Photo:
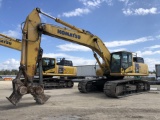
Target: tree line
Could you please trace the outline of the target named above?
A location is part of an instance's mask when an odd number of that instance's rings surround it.
[[[0,70],[0,75],[17,75],[18,71],[19,70],[14,69],[10,70],[6,70],[2,69],[4,70]]]
[[[150,74],[156,74],[156,71],[154,69],[153,71],[149,71]]]

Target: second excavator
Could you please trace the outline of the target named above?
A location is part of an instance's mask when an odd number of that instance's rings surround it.
[[[46,35],[58,38],[64,40],[82,45],[90,48],[93,52],[95,58],[101,69],[97,73],[106,77],[103,77],[98,79],[94,79],[86,80],[79,82],[78,86],[79,92],[85,93],[91,91],[95,89],[102,89],[107,96],[112,97],[120,97],[128,95],[133,93],[137,93],[146,91],[150,90],[150,86],[148,82],[144,80],[128,79],[122,79],[126,76],[144,76],[148,75],[148,66],[144,63],[143,58],[139,58],[133,55],[133,53],[125,51],[121,51],[110,53],[109,51],[101,39],[95,35],[85,30],[78,28],[59,19],[51,16],[43,12],[38,8],[36,8],[27,16],[22,32],[23,33],[22,42],[21,60],[20,65],[19,72],[15,80],[13,80],[13,91],[8,100],[15,105],[19,102],[23,95],[30,94],[34,97],[35,101],[39,104],[43,104],[49,99],[48,95],[44,94],[42,74],[42,50],[40,46],[41,44],[41,36]],[[48,17],[65,26],[66,27],[57,27],[59,26],[43,23],[41,23],[40,15],[38,14],[42,14]],[[34,74],[36,70],[36,64],[39,64],[39,69],[40,73],[39,78],[39,84],[33,85]],[[25,80],[23,81],[20,80],[20,76],[23,74],[25,76]],[[103,61],[102,63],[97,55],[99,55]]]
[[[77,70],[75,66],[74,68],[72,61],[70,60],[66,60],[65,58],[61,58],[56,60],[55,58],[43,57],[42,58],[42,68],[43,80],[43,84],[45,88],[72,88],[74,84],[74,83],[71,78],[76,76],[77,74]],[[13,38],[6,35],[0,33],[0,45],[16,50],[21,51],[22,44],[21,40]],[[35,77],[33,81],[33,83],[37,83],[39,82],[39,78]],[[39,74],[38,67],[38,63],[37,65],[37,70],[35,72],[35,76],[38,76]],[[24,78],[20,79],[23,80],[23,79]]]

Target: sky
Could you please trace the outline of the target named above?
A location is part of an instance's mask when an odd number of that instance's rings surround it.
[[[155,64],[160,64],[160,4],[160,0],[46,0],[0,0],[0,33],[2,33],[15,38],[22,39],[21,27],[21,23],[24,22],[29,13],[35,8],[38,7],[43,11],[51,15],[52,16],[57,17],[79,28],[84,29],[99,37],[103,41],[110,52],[112,52],[124,50],[136,53],[139,57],[143,57],[145,62],[149,67],[149,71],[155,70]],[[96,61],[91,50],[83,46],[52,37],[42,35],[41,47],[43,48],[43,56],[47,57],[60,58],[64,57],[67,59],[72,60],[75,66],[82,65],[95,65]],[[18,69],[21,57],[20,52],[6,47],[0,46],[0,70],[5,69]],[[42,22],[60,26],[62,26],[53,20],[41,15]]]

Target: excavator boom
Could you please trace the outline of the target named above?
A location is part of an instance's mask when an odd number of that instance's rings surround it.
[[[88,31],[78,28],[70,24],[65,22],[58,18],[53,17],[43,12],[38,8],[37,7],[37,11],[48,17],[49,17],[59,23],[65,26],[65,28],[59,27],[49,24],[39,24],[39,28],[38,26],[39,31],[42,31],[42,34],[48,35],[54,37],[56,37],[60,39],[75,43],[88,47],[92,50],[97,61],[99,65],[104,73],[102,73],[108,75],[110,71],[109,65],[110,63],[110,53],[108,49],[106,47],[102,40],[93,34]],[[102,66],[102,64],[99,60],[97,56],[97,54],[101,57],[104,63]]]
[[[42,31],[43,34],[58,38],[60,38],[60,39],[75,43],[88,47],[95,53],[99,53],[97,54],[102,58],[105,63],[105,69],[106,67],[109,72],[110,53],[109,51],[106,47],[102,41],[96,36],[92,34],[88,33],[83,33],[76,31],[74,31],[70,29],[65,28],[65,31],[64,28],[61,28],[53,25],[47,24],[40,24],[39,26],[39,30]],[[98,65],[102,66],[101,63]],[[102,47],[99,47],[100,46]]]

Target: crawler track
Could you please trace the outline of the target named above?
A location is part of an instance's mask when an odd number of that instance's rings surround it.
[[[150,85],[147,81],[143,80],[133,80],[135,79],[125,80],[126,79],[120,80],[108,81],[105,79],[98,79],[94,80],[84,80],[80,82],[79,81],[78,88],[81,93],[85,93],[90,92],[96,90],[103,90],[103,92],[104,92],[106,96],[111,97],[117,98],[120,97],[131,95],[137,93],[145,92],[150,90]]]
[[[79,81],[78,88],[81,93],[86,93],[92,91],[92,82],[88,81],[89,80],[85,80],[80,82]]]
[[[49,78],[45,78],[43,79],[44,87],[45,88],[72,88],[74,86],[74,82],[71,80],[59,79],[51,78],[47,79]]]
[[[74,86],[74,82],[71,80],[62,79],[52,78],[44,78],[43,80],[43,84],[45,89],[51,89],[66,88],[72,88]],[[33,82],[33,84],[38,84],[39,83],[39,79],[34,79]],[[23,79],[22,80],[23,82]]]
[[[145,92],[150,90],[150,86],[148,82],[146,81],[141,80],[137,80],[131,79],[133,80],[123,80],[109,81],[104,84],[104,92],[106,96],[111,97],[117,98],[120,97],[131,95],[137,93]]]
[[[79,82],[78,87],[79,91],[82,93],[86,93],[91,92],[97,90],[103,91],[103,87],[106,81],[106,79],[95,79],[93,80],[84,80]]]

